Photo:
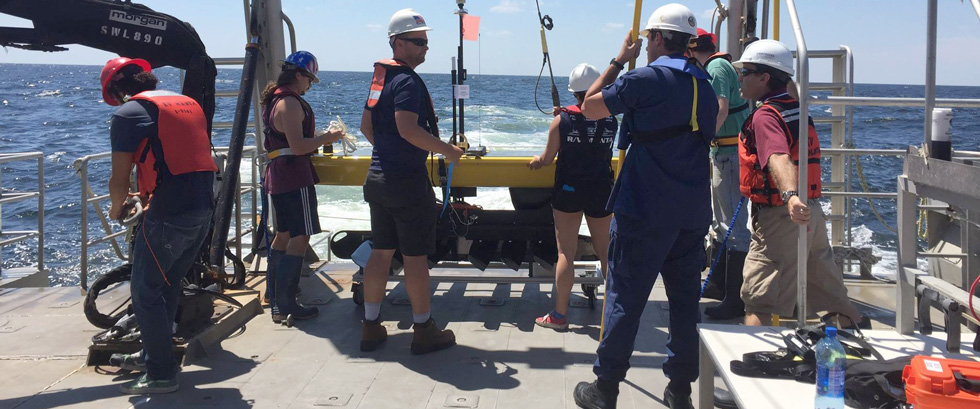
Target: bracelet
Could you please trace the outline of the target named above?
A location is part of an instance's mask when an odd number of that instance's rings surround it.
[[[625,67],[624,65],[620,63],[614,58],[612,60],[611,58],[610,65],[611,65],[619,69],[619,70],[623,70]]]

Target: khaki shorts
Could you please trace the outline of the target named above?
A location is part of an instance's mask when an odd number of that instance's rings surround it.
[[[792,222],[785,206],[776,207],[752,206],[752,238],[743,271],[744,280],[741,290],[741,297],[745,304],[745,312],[756,314],[777,314],[784,317],[792,316],[797,302],[797,284],[798,270],[797,261],[798,225]],[[860,314],[848,298],[841,271],[834,261],[833,253],[828,240],[825,218],[819,201],[809,200],[808,205],[811,211],[808,236],[809,251],[807,265],[807,309],[810,314],[817,312],[836,312],[857,318]]]

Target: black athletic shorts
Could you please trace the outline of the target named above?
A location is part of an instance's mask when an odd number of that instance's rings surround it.
[[[363,189],[365,201],[369,204],[370,210],[373,248],[385,250],[400,250],[403,256],[425,256],[435,253],[437,216],[439,211],[430,182],[424,175],[408,177],[392,177],[376,171],[369,171]]]
[[[275,223],[277,232],[289,232],[291,237],[302,236],[310,236],[322,232],[318,217],[315,187],[312,185],[285,193],[272,194],[272,202],[275,209]]]
[[[585,181],[579,182],[574,186],[563,184],[555,187],[552,196],[552,209],[568,213],[584,212],[586,216],[594,218],[601,218],[612,214],[606,208],[612,189],[612,181]]]

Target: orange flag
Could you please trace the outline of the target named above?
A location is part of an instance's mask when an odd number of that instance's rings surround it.
[[[463,16],[463,39],[470,41],[478,41],[479,31],[480,17],[467,14]]]

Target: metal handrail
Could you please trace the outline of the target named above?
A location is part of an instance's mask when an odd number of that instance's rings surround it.
[[[82,203],[81,222],[81,255],[79,277],[80,287],[84,290],[88,290],[88,255],[90,247],[108,242],[113,248],[118,258],[122,260],[128,260],[128,255],[124,253],[117,239],[128,233],[128,229],[114,230],[110,224],[107,216],[102,210],[100,203],[108,199],[110,195],[96,195],[92,189],[88,179],[88,169],[89,163],[95,160],[103,160],[111,157],[111,152],[104,152],[98,154],[88,155],[76,160],[73,165],[82,183],[81,196]],[[252,179],[248,186],[238,190],[235,234],[234,239],[237,243],[237,256],[242,257],[241,239],[246,234],[251,234],[253,242],[257,233],[254,228],[244,232],[241,227],[242,215],[248,215],[254,219],[258,200],[258,179],[256,167],[257,151],[256,146],[245,146],[243,150],[243,158],[247,154],[251,161]],[[95,209],[104,230],[105,234],[93,240],[89,240],[88,223],[88,207],[89,203]],[[241,197],[245,194],[251,194],[252,206],[252,212],[241,212]],[[214,147],[216,152],[226,152],[228,147]]]
[[[119,258],[126,261],[127,257],[116,239],[115,233],[110,225],[107,217],[102,211],[100,203],[108,198],[108,195],[97,196],[90,186],[88,176],[88,166],[90,161],[107,159],[111,157],[111,151],[85,156],[76,160],[73,165],[81,182],[81,239],[80,270],[79,274],[80,286],[82,290],[88,290],[88,250],[90,246],[106,241],[101,238],[91,243],[88,238],[88,205],[91,204],[99,218],[106,237],[112,237],[110,243]]]
[[[286,26],[289,33],[290,37],[291,52],[295,53],[297,50],[297,45],[296,34],[294,26],[292,22],[289,18],[285,13],[281,13],[282,19]]]
[[[905,107],[921,107],[925,106],[926,98],[871,97],[854,97],[850,96],[846,97],[836,96],[810,96],[809,101],[815,105],[837,105],[870,106]],[[964,99],[936,98],[934,107],[953,108],[980,108],[980,99]]]
[[[936,102],[936,83],[937,29],[938,0],[927,0],[927,30],[926,55],[925,102],[924,137],[923,147],[927,152],[931,149],[933,112]]]
[[[37,272],[44,272],[44,227],[43,223],[44,217],[44,152],[25,152],[23,153],[0,153],[0,164],[18,161],[28,161],[37,160],[38,192],[8,192],[0,195],[7,198],[0,200],[0,205],[8,203],[37,199],[37,229],[25,231],[4,231],[0,227],[0,236],[14,236],[5,240],[0,240],[0,247],[36,238],[38,243],[37,254]],[[2,187],[2,179],[0,179],[0,187]],[[0,217],[0,225],[2,225],[2,217]]]
[[[809,100],[808,96],[809,90],[809,61],[805,39],[794,0],[786,0],[787,11],[791,19],[796,41],[798,57],[796,77],[798,81],[799,93],[799,110],[804,113],[808,112]],[[807,232],[807,226],[799,226],[797,253],[798,253],[798,276],[797,280],[798,294],[798,305],[797,324],[799,328],[805,327],[807,312],[806,287],[807,279],[807,259],[809,250]],[[807,166],[798,166],[798,186],[807,186]],[[800,120],[799,125],[799,135],[807,135],[808,122]],[[801,143],[799,147],[799,157],[804,158],[808,157],[807,145]]]
[[[854,93],[854,71],[855,73],[853,54],[852,50],[847,45],[841,45],[839,48],[845,52],[845,62],[848,68],[848,83],[847,96],[853,97]],[[853,203],[852,198],[845,199],[845,207],[844,212],[847,216],[845,220],[845,235],[848,247],[853,243],[852,226],[852,211]],[[846,120],[846,134],[845,136],[846,146],[854,146],[853,133],[853,106],[847,105],[845,114]],[[850,192],[853,178],[853,171],[852,163],[854,158],[849,155],[845,154],[845,192]]]

